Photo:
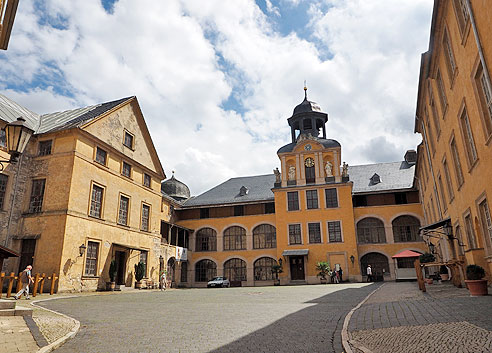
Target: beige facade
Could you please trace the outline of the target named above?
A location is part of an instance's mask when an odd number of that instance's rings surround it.
[[[436,246],[440,258],[445,261],[453,259],[463,260],[465,264],[476,264],[485,268],[489,278],[492,271],[492,226],[489,208],[492,192],[492,187],[489,181],[492,175],[492,156],[491,152],[492,128],[492,87],[490,79],[490,68],[492,64],[492,5],[489,1],[475,0],[436,0],[434,6],[429,51],[423,54],[421,67],[415,126],[415,131],[422,134],[423,141],[418,150],[418,166],[417,174],[426,223],[430,224],[449,219],[445,224],[452,226],[452,232],[429,232],[427,241]]]

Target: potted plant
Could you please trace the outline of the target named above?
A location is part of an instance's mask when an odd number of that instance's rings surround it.
[[[114,291],[116,286],[115,279],[117,271],[116,261],[113,259],[110,264],[109,268],[109,272],[110,282],[107,282],[107,290],[112,291]]]
[[[320,277],[320,280],[321,284],[326,284],[327,282],[327,276],[329,276],[331,270],[328,262],[322,262],[317,262],[316,266],[316,270],[318,271],[317,277]]]
[[[485,270],[481,266],[475,265],[468,265],[466,269],[466,274],[467,280],[465,280],[466,285],[470,292],[470,296],[483,296],[488,294],[487,281],[486,279],[482,279],[485,277]]]
[[[276,274],[275,275],[275,279],[274,284],[275,286],[279,286],[280,285],[280,281],[278,277],[279,273],[282,273],[283,271],[282,265],[276,264],[272,266],[272,273]]]
[[[142,285],[142,284],[141,280],[144,278],[145,274],[145,264],[142,262],[137,263],[139,264],[135,264],[135,280],[136,280],[135,284],[135,288],[140,289]]]
[[[440,276],[442,281],[448,281],[449,279],[449,275],[447,267],[445,265],[441,265],[439,270]]]

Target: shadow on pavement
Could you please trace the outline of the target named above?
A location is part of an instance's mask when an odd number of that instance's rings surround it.
[[[360,288],[352,288],[340,290],[307,302],[314,305],[286,316],[270,325],[249,334],[233,342],[211,351],[219,353],[228,352],[335,352],[342,352],[341,333],[344,319],[348,312],[360,302],[371,292],[381,284],[373,284]],[[245,318],[237,318],[240,320]]]

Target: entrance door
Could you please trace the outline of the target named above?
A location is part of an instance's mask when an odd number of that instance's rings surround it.
[[[116,251],[115,254],[115,258],[117,270],[116,280],[116,284],[121,285],[125,285],[125,274],[126,256],[126,252],[122,251]]]
[[[290,264],[291,280],[305,280],[304,265],[304,257],[302,256],[291,256],[290,259]]]
[[[19,264],[19,268],[18,272],[19,272],[23,271],[26,267],[28,265],[33,265],[36,242],[36,240],[34,239],[23,239],[22,241],[21,252],[21,256]]]

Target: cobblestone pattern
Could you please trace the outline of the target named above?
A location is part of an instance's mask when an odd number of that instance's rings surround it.
[[[446,323],[432,324],[424,326],[403,326],[386,329],[382,329],[363,331],[359,331],[352,333],[352,338],[371,350],[375,353],[385,353],[389,352],[398,353],[440,353],[444,352],[449,353],[483,353],[492,352],[492,332],[466,322],[455,322],[453,323]]]
[[[59,348],[56,352],[181,352],[335,352],[342,352],[340,333],[344,318],[348,311],[368,295],[378,285],[354,284],[278,287],[207,289],[189,289],[121,295],[84,297],[44,302],[42,305],[73,317],[81,322],[81,329],[75,337]]]
[[[73,329],[75,325],[74,321],[70,319],[42,309],[36,309],[36,307],[33,311],[33,315],[32,317],[37,326],[44,337],[49,344],[64,336],[68,333]]]
[[[31,353],[37,351],[38,347],[33,337],[22,316],[12,316],[10,317],[0,317],[0,352],[14,352]]]
[[[398,291],[397,287],[401,285],[404,289],[406,284],[392,283],[387,283],[381,290],[375,293],[376,298],[368,300],[365,304],[355,311],[349,325],[349,331],[367,330],[403,326],[412,326],[433,324],[437,323],[466,321],[490,331],[492,330],[492,296],[474,297],[447,297],[435,298],[424,294],[421,298],[407,299],[395,298],[393,291]],[[409,293],[414,293],[417,289],[407,287]],[[415,282],[410,285],[416,286]]]

